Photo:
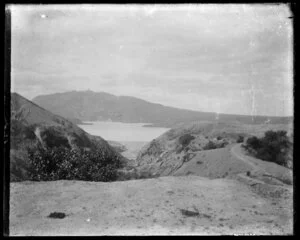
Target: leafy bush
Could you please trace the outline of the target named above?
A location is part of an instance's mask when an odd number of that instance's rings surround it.
[[[179,142],[182,146],[186,146],[189,145],[190,142],[194,139],[195,139],[195,137],[189,134],[185,134],[179,137]]]
[[[117,156],[111,156],[107,152],[98,150],[72,149],[63,147],[45,148],[39,145],[32,148],[28,149],[28,156],[30,164],[30,168],[29,175],[31,180],[38,181],[65,180],[74,180],[97,181],[114,181],[117,177],[117,169],[121,166],[121,162]]]
[[[253,137],[248,138],[246,142],[246,148],[259,149],[261,146],[261,140],[256,137],[257,136],[253,136]]]
[[[267,131],[263,138],[252,137],[248,139],[246,143],[245,148],[250,152],[256,157],[263,160],[273,162],[284,166],[288,166],[288,154],[291,148],[291,143],[288,138],[285,131]]]
[[[214,142],[210,141],[202,148],[205,150],[215,149],[218,148],[216,144]]]

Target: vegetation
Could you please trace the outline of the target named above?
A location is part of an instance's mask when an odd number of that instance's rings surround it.
[[[113,181],[117,179],[117,169],[122,165],[118,157],[109,155],[106,151],[79,149],[71,149],[63,147],[44,148],[39,144],[28,149],[28,155],[30,168],[29,175],[30,179],[34,181],[70,180],[100,181],[106,182],[109,181]]]
[[[218,148],[218,147],[214,142],[210,141],[203,147],[203,150],[207,150],[214,149]]]
[[[49,127],[45,129],[44,130],[41,134],[42,137],[45,143],[45,144],[51,148],[57,146],[59,146],[70,147],[68,139],[64,136],[63,137],[62,130],[60,133],[59,130],[53,127]]]
[[[195,155],[194,153],[186,153],[183,157],[183,162],[187,162],[191,160]]]
[[[253,155],[258,158],[267,161],[273,162],[283,166],[288,166],[288,162],[289,160],[288,155],[291,148],[291,143],[286,134],[288,133],[285,131],[266,131],[264,137],[258,138],[254,136],[248,139],[244,147]]]
[[[210,140],[203,148],[203,150],[209,150],[214,149],[223,148],[229,143],[226,141],[224,141],[216,143]]]
[[[185,134],[179,137],[179,142],[182,146],[186,146],[189,145],[190,142],[194,139],[195,139],[195,137],[189,134]]]
[[[240,135],[237,140],[237,143],[241,143],[244,142],[244,137]]]
[[[11,143],[11,148],[13,149],[17,149],[24,141],[24,139],[31,140],[35,139],[34,128],[35,127],[34,125],[30,126],[25,126],[21,121],[13,119],[11,119],[10,133]]]

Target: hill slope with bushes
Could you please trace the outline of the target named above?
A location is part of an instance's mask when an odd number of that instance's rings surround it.
[[[266,131],[272,129],[285,130],[292,133],[292,125],[251,125],[232,123],[220,122],[216,123],[198,122],[188,124],[181,124],[155,139],[145,146],[140,152],[137,158],[138,168],[139,172],[146,177],[157,176],[163,176],[187,173],[186,171],[182,171],[179,169],[189,169],[188,165],[195,165],[197,169],[201,172],[201,176],[209,176],[211,172],[213,177],[221,177],[226,173],[236,172],[235,168],[242,164],[237,164],[238,160],[231,159],[229,149],[225,150],[227,146],[230,148],[232,144],[244,142],[248,138],[250,138],[254,135],[260,136]],[[247,166],[239,168],[242,171],[247,171]],[[226,170],[219,172],[219,167]],[[224,163],[231,166],[223,167]],[[209,170],[207,167],[209,163]]]
[[[28,152],[29,148],[35,154],[49,155],[53,149],[60,148],[70,152],[71,150],[96,152],[95,154],[103,153],[109,158],[113,159],[117,158],[124,162],[126,159],[114,150],[105,140],[100,137],[91,136],[69,120],[54,114],[42,108],[16,93],[11,93],[11,113],[10,136],[10,157],[11,181],[31,180],[29,172],[33,169],[29,162],[34,159],[34,155],[30,160]],[[82,164],[86,163],[82,159]]]

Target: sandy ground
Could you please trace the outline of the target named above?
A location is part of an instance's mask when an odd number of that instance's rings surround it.
[[[170,176],[151,179],[135,180],[109,183],[72,181],[37,182],[11,183],[10,210],[10,235],[25,235],[29,236],[44,235],[179,235],[193,235],[254,234],[258,235],[281,234],[292,234],[292,198],[265,198],[253,192],[247,185],[232,179],[210,179],[197,176],[180,176],[174,177]],[[46,217],[52,212],[63,212],[68,215],[63,219],[53,219]],[[181,209],[197,212],[197,216],[184,216]]]

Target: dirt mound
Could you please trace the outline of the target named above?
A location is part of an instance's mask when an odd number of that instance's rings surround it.
[[[246,185],[238,181],[230,179],[216,179],[212,180],[196,176],[186,176],[182,177],[162,177],[154,179],[136,180],[121,182],[104,183],[72,181],[35,182],[11,183],[10,208],[10,232],[11,236],[62,235],[174,235],[212,235],[235,234],[292,234],[293,225],[292,198],[279,200],[271,200],[256,194]],[[65,218],[57,219],[48,217],[52,212],[64,213]]]

